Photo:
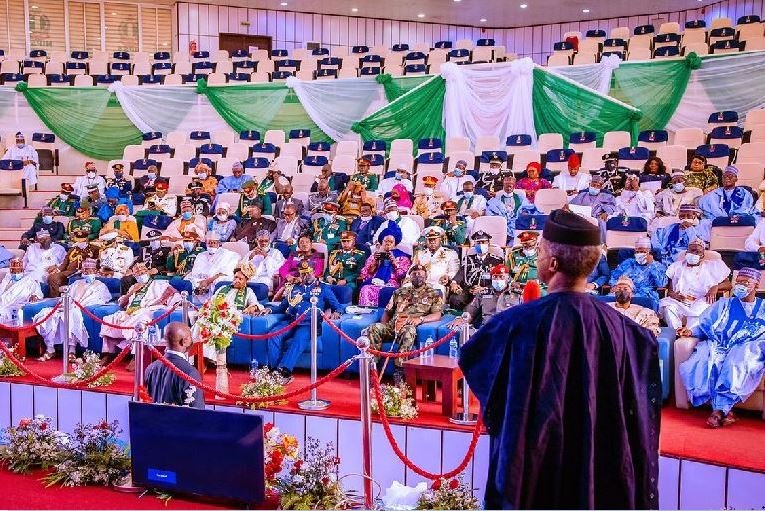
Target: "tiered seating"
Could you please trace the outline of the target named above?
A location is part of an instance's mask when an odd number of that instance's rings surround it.
[[[689,21],[685,25],[685,29],[682,33],[678,23],[662,23],[657,33],[654,25],[644,25],[636,27],[631,34],[627,27],[619,27],[612,29],[608,38],[604,30],[589,30],[583,39],[580,32],[566,33],[563,41],[554,43],[553,52],[548,61],[548,66],[558,66],[574,64],[589,64],[597,62],[605,56],[615,55],[622,59],[631,61],[679,57],[695,52],[700,55],[734,53],[742,51],[756,51],[765,49],[765,27],[757,15],[749,15],[738,18],[735,28],[729,18],[714,19],[708,31],[704,20]]]

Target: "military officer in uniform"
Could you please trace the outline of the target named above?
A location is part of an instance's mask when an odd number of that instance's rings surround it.
[[[444,302],[440,293],[427,282],[427,269],[420,265],[413,265],[410,269],[411,286],[405,286],[396,290],[386,306],[380,322],[368,326],[367,332],[372,348],[379,350],[384,342],[393,341],[393,346],[390,351],[403,352],[410,351],[415,343],[418,326],[426,322],[440,321]],[[397,383],[403,381],[403,358],[395,358],[394,379]]]
[[[242,185],[242,192],[241,192],[236,215],[243,219],[249,218],[249,208],[257,205],[264,214],[271,214],[272,208],[270,196],[266,192],[261,193],[255,181],[249,180]]]
[[[122,240],[116,230],[111,230],[101,234],[99,239],[103,247],[100,253],[100,275],[106,277],[121,278],[124,274],[132,265],[135,258],[132,249],[123,244]]]
[[[490,272],[491,282],[490,287],[483,292],[475,296],[465,309],[469,323],[476,327],[487,323],[492,316],[501,312],[509,308],[518,303],[516,298],[510,289],[509,285],[509,273],[507,268],[502,262],[493,267]],[[461,317],[454,321],[455,326],[461,324],[463,320]]]
[[[99,251],[97,248],[88,243],[88,231],[82,230],[73,233],[71,239],[73,243],[72,248],[69,249],[62,264],[54,271],[48,274],[48,284],[50,287],[50,297],[60,297],[60,287],[66,285],[69,277],[81,270],[82,264],[85,259],[98,259]]]
[[[489,170],[479,173],[479,178],[475,185],[475,190],[483,190],[487,193],[489,198],[493,198],[496,192],[503,188],[502,184],[504,177],[512,174],[506,171],[502,168],[503,164],[503,160],[496,154],[490,158],[489,165]]]
[[[349,180],[361,183],[367,191],[375,192],[377,190],[379,183],[379,177],[375,174],[370,174],[370,167],[371,162],[367,159],[363,157],[357,160],[357,168],[358,172],[352,176]]]
[[[88,241],[93,241],[97,239],[102,226],[101,221],[96,217],[91,216],[91,209],[87,200],[85,200],[77,207],[75,217],[69,223],[67,227],[67,235],[69,239],[72,239],[75,232],[83,231],[87,232]]]
[[[133,205],[132,196],[133,185],[132,180],[124,178],[124,165],[120,163],[112,164],[112,166],[114,177],[106,179],[106,188],[117,188],[119,191],[120,203],[128,204],[131,210]]]
[[[61,216],[74,217],[77,209],[78,201],[72,194],[73,192],[73,186],[69,183],[62,183],[60,194],[48,202],[47,206],[53,209],[54,215]]]
[[[366,256],[364,252],[355,248],[356,238],[356,234],[352,231],[348,230],[341,233],[340,238],[341,248],[330,253],[329,260],[326,272],[325,282],[331,285],[336,285],[347,286],[355,290],[360,272],[366,260]]]
[[[146,232],[145,239],[140,242],[140,247],[139,260],[143,261],[152,274],[163,275],[167,275],[167,260],[170,254],[171,248],[168,246],[162,246],[160,239],[162,235],[161,231],[153,229]],[[126,294],[130,287],[137,282],[133,274],[122,277],[120,286],[122,294]]]
[[[510,285],[511,290],[515,293],[517,301],[516,303],[520,303],[520,298],[526,283],[531,280],[539,280],[537,262],[538,258],[537,247],[539,233],[531,231],[524,231],[518,236],[522,246],[513,248],[508,255],[507,266],[509,267],[512,278]]]
[[[451,280],[455,277],[459,269],[459,255],[452,249],[443,245],[445,234],[444,230],[437,226],[431,226],[422,231],[426,241],[426,247],[415,252],[412,261],[412,267],[422,265],[428,271],[427,282],[441,292],[444,297],[446,294],[446,287]]]
[[[338,319],[345,309],[338,301],[333,292],[328,285],[317,280],[313,268],[308,261],[302,261],[298,268],[300,281],[296,283],[289,283],[274,295],[274,301],[282,301],[272,312],[279,313],[284,313],[288,314],[287,324],[293,321],[304,312],[309,311],[311,306],[310,299],[316,296],[318,309],[327,313],[332,312],[332,319]],[[290,378],[299,357],[309,348],[311,340],[311,318],[309,312],[295,328],[281,335],[269,339],[269,354],[273,357],[269,362],[280,373],[286,378]],[[276,325],[275,330],[285,325]]]
[[[458,216],[458,210],[457,203],[451,200],[443,202],[441,207],[444,213],[433,219],[432,224],[441,227],[445,232],[448,246],[456,248],[465,244],[467,237],[467,223],[464,217]]]
[[[438,215],[441,210],[441,205],[449,198],[436,188],[439,179],[434,176],[427,175],[422,178],[424,187],[421,192],[416,194],[412,207],[412,213],[422,216],[425,219],[429,219]]]
[[[461,310],[476,297],[484,293],[490,292],[491,278],[491,271],[498,265],[504,265],[503,259],[490,253],[490,242],[492,237],[484,231],[480,230],[472,234],[470,238],[473,244],[474,253],[468,254],[457,274],[451,282],[448,301],[450,308]]]
[[[161,214],[173,217],[176,216],[178,209],[178,200],[176,195],[168,194],[169,186],[168,181],[157,178],[155,185],[155,194],[152,201],[155,210]],[[151,205],[147,205],[151,210]]]
[[[345,218],[338,214],[340,207],[338,203],[329,201],[323,204],[322,208],[325,214],[314,219],[312,223],[313,242],[326,243],[328,252],[330,252],[336,248],[340,240],[340,234],[348,229],[348,224]]]
[[[191,202],[194,215],[202,215],[208,217],[210,216],[210,197],[202,193],[203,187],[202,182],[195,178],[187,187],[188,191],[186,199]]]

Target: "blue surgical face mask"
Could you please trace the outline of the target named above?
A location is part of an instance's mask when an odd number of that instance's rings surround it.
[[[601,189],[593,187],[589,187],[588,189],[588,193],[593,196],[598,195]]]
[[[183,242],[183,246],[186,251],[191,252],[194,248],[195,244],[192,242]]]
[[[53,217],[48,215],[47,215],[42,217],[43,223],[47,224],[51,224],[53,221]]]
[[[741,284],[734,284],[732,291],[733,296],[738,297],[736,298],[742,299],[749,295],[750,292],[748,286]]]
[[[492,279],[492,287],[495,291],[500,292],[507,288],[507,281],[503,279]]]
[[[672,187],[674,192],[678,193],[682,193],[685,189],[685,184],[683,183],[677,182],[679,183],[673,183]]]
[[[455,177],[462,177],[464,174],[462,169],[455,169],[453,174],[454,174]]]
[[[687,253],[685,255],[685,261],[690,265],[696,265],[700,264],[701,256],[697,254]]]
[[[186,220],[190,220],[192,218],[193,214],[192,212],[186,211],[184,212],[182,212],[182,219]]]
[[[21,280],[23,274],[21,273],[11,273],[10,276],[11,280],[16,281],[14,282]]]
[[[473,196],[474,192],[470,191],[465,191],[464,193],[463,191],[463,195],[466,199],[470,199]]]
[[[84,277],[85,282],[89,284],[94,282],[96,278],[96,275],[94,274],[86,274],[88,275],[84,275],[83,279]]]

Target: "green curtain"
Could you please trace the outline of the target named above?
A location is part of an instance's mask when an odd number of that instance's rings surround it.
[[[444,99],[446,84],[444,79],[439,76],[429,77],[426,82],[415,88],[366,118],[354,124],[351,129],[362,136],[362,140],[383,140],[389,144],[396,139],[407,139],[418,140],[432,137],[444,139],[445,133],[442,120]]]
[[[383,86],[387,100],[391,102],[397,99],[411,90],[431,79],[433,76],[424,75],[420,75],[408,77],[394,77],[389,74],[381,74],[376,77],[377,82]]]
[[[70,146],[82,154],[98,160],[111,160],[121,158],[125,147],[132,144],[140,144],[142,140],[141,133],[131,122],[124,113],[114,95],[105,88],[101,87],[77,88],[73,87],[57,88],[28,88],[25,83],[19,83],[15,89],[24,94],[27,101],[37,115],[48,128]]]
[[[614,70],[611,89],[609,95],[639,109],[643,115],[639,123],[639,130],[660,130],[665,128],[685,93],[692,70],[701,67],[701,60],[695,53],[691,53],[684,59],[655,60],[648,62],[634,63],[626,62]]]
[[[635,142],[637,135],[637,129],[640,112],[592,90],[539,67],[535,67],[533,74],[534,78],[532,100],[536,133],[560,133],[567,142],[570,133],[585,131],[594,131],[598,138],[598,144],[602,144],[603,133],[610,131],[630,131]]]
[[[206,95],[210,103],[221,116],[235,131],[256,130],[262,133],[270,129],[288,131],[292,129],[310,129],[312,141],[333,142],[311,119],[303,107],[294,91],[283,84],[272,83],[218,87],[208,85],[203,81],[199,81],[197,91]]]

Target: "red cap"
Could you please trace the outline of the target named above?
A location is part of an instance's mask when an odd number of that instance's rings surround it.
[[[574,169],[579,168],[581,164],[580,161],[578,154],[574,153],[568,158],[568,169],[570,170]]]

